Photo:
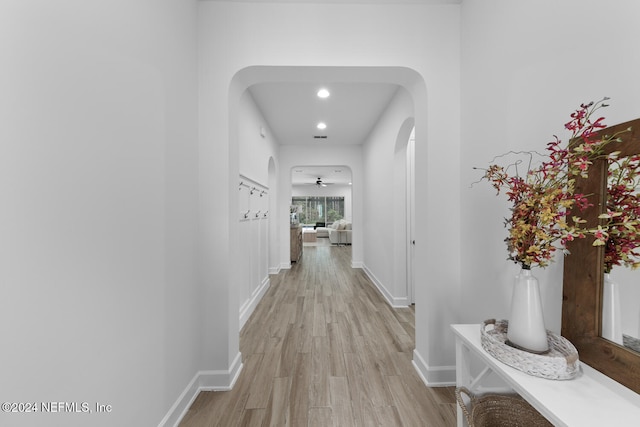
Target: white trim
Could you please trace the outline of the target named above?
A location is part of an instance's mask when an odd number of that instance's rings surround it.
[[[272,275],[276,275],[280,273],[281,267],[279,266],[275,266],[277,267],[270,267],[269,270],[269,274]]]
[[[284,262],[286,263],[281,263],[280,269],[291,269],[292,267],[292,266],[291,262],[288,263]]]
[[[214,391],[228,391],[232,389],[243,367],[241,353],[238,352],[229,370],[225,371],[218,370],[210,371],[199,371],[199,383],[200,385],[199,390]]]
[[[241,330],[268,289],[270,285],[270,280],[269,275],[263,279],[262,283],[253,293],[250,299],[249,299],[241,306],[240,311],[240,322],[239,327]]]
[[[178,426],[195,399],[199,393],[198,380],[200,373],[198,372],[189,383],[185,389],[171,407],[169,411],[158,425],[158,427]]]
[[[359,268],[364,269],[364,265],[362,261],[353,261],[352,259],[351,266],[353,268]]]
[[[158,425],[158,427],[177,427],[201,391],[227,391],[232,389],[240,374],[243,368],[241,353],[238,353],[228,370],[208,371],[198,371]]]
[[[456,386],[456,366],[450,366],[430,367],[421,356],[418,351],[414,348],[412,363],[418,374],[427,387],[435,387]]]
[[[390,306],[397,308],[407,307],[409,306],[407,297],[393,297],[389,291],[386,288],[368,268],[364,264],[362,269],[370,280],[371,280],[376,287]]]

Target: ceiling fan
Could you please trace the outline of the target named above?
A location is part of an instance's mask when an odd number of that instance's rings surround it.
[[[322,179],[321,177],[318,177],[316,181],[312,183],[307,183],[304,185],[315,185],[319,187],[325,187],[328,185],[332,185],[332,183],[325,183]]]

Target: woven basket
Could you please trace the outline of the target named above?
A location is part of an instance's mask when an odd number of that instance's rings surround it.
[[[487,394],[475,396],[466,387],[458,387],[455,391],[456,398],[467,420],[469,427],[483,427],[487,426],[496,427],[552,427],[554,426],[519,395]],[[470,410],[463,400],[462,394],[466,394],[470,402]]]
[[[579,359],[577,350],[568,340],[547,330],[548,341],[550,350],[544,354],[535,354],[512,347],[506,343],[507,339],[508,321],[502,320],[488,319],[481,326],[481,343],[483,348],[495,358],[512,367],[533,376],[556,380],[566,380],[574,378],[579,372]],[[493,329],[488,329],[489,325],[493,325]]]

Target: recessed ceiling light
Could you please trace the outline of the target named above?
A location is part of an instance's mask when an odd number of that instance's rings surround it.
[[[317,96],[321,98],[325,98],[329,97],[330,94],[328,90],[324,88],[322,88],[317,92]]]
[[[325,123],[321,122],[317,124],[317,128],[321,130],[322,130],[326,129],[327,125]]]

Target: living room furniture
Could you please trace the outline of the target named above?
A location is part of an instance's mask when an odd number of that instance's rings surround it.
[[[325,222],[316,222],[315,227],[314,225],[314,230],[316,230],[316,237],[319,238],[328,238],[329,236],[329,232],[328,227],[327,227]]]
[[[316,241],[317,234],[316,230],[309,228],[303,228],[302,230],[303,242],[310,243],[315,243]]]
[[[352,243],[352,226],[351,222],[350,222],[343,219],[336,221],[327,227],[328,231],[329,239],[332,244],[342,245],[343,244],[347,245]]]
[[[500,362],[484,350],[481,343],[480,325],[476,324],[450,325],[456,336],[456,379],[458,387],[465,387],[476,394],[483,392],[516,392],[526,400],[538,411],[556,426],[578,426],[583,427],[636,425],[640,419],[640,396],[612,379],[581,362],[581,372],[576,378],[568,380],[551,380],[530,375]],[[467,423],[461,408],[457,408],[457,427],[466,427]],[[486,385],[490,380],[494,380],[494,384]]]
[[[290,256],[291,262],[298,262],[301,258],[303,249],[302,230],[301,226],[290,226]]]

